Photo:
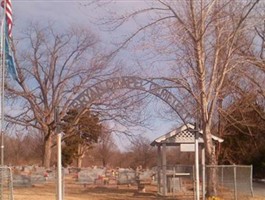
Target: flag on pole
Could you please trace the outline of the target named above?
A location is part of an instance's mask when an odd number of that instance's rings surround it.
[[[2,0],[1,5],[4,9],[5,15],[5,23],[7,27],[8,37],[11,38],[12,34],[13,19],[12,18],[12,7],[11,0]]]
[[[10,41],[12,34],[13,21],[12,16],[12,7],[11,0],[2,0],[1,5],[4,9],[3,33],[2,34],[4,37],[4,41],[5,59],[5,63],[6,63],[9,74],[11,75],[14,80],[18,80],[18,76],[14,60],[13,55],[13,53],[10,47]]]

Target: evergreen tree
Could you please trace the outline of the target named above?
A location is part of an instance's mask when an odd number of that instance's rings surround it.
[[[72,109],[68,111],[66,116],[62,120],[62,129],[65,134],[64,140],[64,145],[62,149],[63,166],[66,166],[72,164],[73,160],[77,159],[77,166],[81,168],[82,159],[89,148],[91,148],[94,143],[97,143],[99,137],[102,131],[102,126],[100,123],[99,118],[88,110],[80,116],[77,110]]]

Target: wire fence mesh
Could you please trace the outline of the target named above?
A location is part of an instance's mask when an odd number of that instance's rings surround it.
[[[77,182],[84,184],[104,184],[104,179],[109,184],[111,179],[115,178],[115,184],[136,184],[137,182],[145,184],[157,184],[157,192],[162,195],[180,198],[187,200],[195,199],[195,192],[196,186],[195,184],[194,165],[175,165],[173,166],[163,166],[155,168],[151,170],[143,170],[139,171],[131,169],[120,169],[113,171],[109,171],[105,169],[93,169],[89,168],[80,170],[77,176]],[[207,186],[207,173],[212,171],[216,172],[217,194],[220,199],[227,200],[240,200],[249,199],[249,197],[253,196],[252,175],[252,166],[240,165],[221,165],[211,166],[208,165],[204,167],[200,165],[200,175],[200,195],[201,199],[205,200],[205,186]],[[13,178],[11,169],[7,167],[2,167],[0,170],[0,187],[0,200],[13,200]],[[28,180],[34,180],[34,182],[43,182],[43,180],[39,181],[39,177],[35,178],[35,174],[31,173],[34,177]],[[57,180],[56,173],[49,173],[53,180]],[[64,175],[61,180],[64,182]],[[21,174],[22,179],[20,180],[25,181]],[[202,176],[206,174],[206,178]],[[205,168],[205,174],[203,172]]]
[[[205,179],[207,182],[207,171],[213,169],[215,169],[217,173],[217,188],[218,196],[219,196],[224,199],[229,200],[240,200],[247,199],[252,196],[253,196],[252,177],[252,166],[247,165],[218,165],[216,166],[206,166],[206,179]]]
[[[13,181],[11,168],[7,167],[0,167],[0,200],[13,200]]]
[[[203,173],[203,168],[201,165],[199,170],[200,176],[200,182],[199,186],[200,197],[204,200],[206,199],[207,174],[211,172],[216,172],[217,176],[217,196],[222,199],[229,200],[241,200],[248,199],[253,196],[252,177],[252,166],[240,165],[223,165],[209,166],[209,165],[205,167],[205,173]],[[190,165],[174,165],[176,166],[157,167],[157,174],[155,178],[158,186],[158,193],[164,196],[174,196],[176,197],[181,196],[186,198],[184,199],[195,199],[195,194],[196,188],[195,181],[194,166]],[[205,177],[202,176],[205,175]]]
[[[155,178],[158,188],[158,194],[163,195],[161,196],[166,196],[179,197],[177,196],[185,197],[185,199],[194,199],[194,166],[190,165],[173,165],[175,166],[157,167],[157,174]]]

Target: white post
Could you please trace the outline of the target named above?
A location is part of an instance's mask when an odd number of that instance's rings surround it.
[[[61,133],[57,133],[57,168],[58,172],[57,183],[58,194],[56,195],[58,195],[57,200],[62,200],[62,164],[61,159],[62,161],[61,156],[61,141],[62,135]]]
[[[199,189],[200,191],[199,175],[199,146],[198,141],[199,133],[196,127],[195,128],[195,174],[196,190],[196,200],[200,200],[200,193]]]
[[[5,60],[6,62],[5,45],[5,37],[6,32],[5,27],[5,15],[6,5],[6,1],[4,1],[4,11],[3,15],[4,15],[1,26],[1,36],[2,34],[1,41],[1,52],[2,56],[1,65],[1,87],[0,85],[1,101],[0,115],[1,119],[0,122],[1,140],[1,166],[4,166],[4,94],[5,76],[5,69],[6,65]]]
[[[62,134],[59,128],[59,118],[58,109],[56,106],[55,111],[55,117],[54,115],[56,127],[57,141],[57,200],[61,200],[63,199],[62,194],[62,166],[61,149],[61,142]]]
[[[251,196],[254,197],[253,186],[253,167],[251,164],[250,173],[250,182],[251,192]]]
[[[236,170],[237,167],[234,163],[233,167],[234,177],[234,199],[237,200],[237,168]]]
[[[0,194],[1,200],[3,199],[4,180],[4,174],[3,170],[4,162],[4,92],[5,74],[5,62],[6,58],[5,51],[5,30],[4,26],[5,20],[5,11],[3,15],[4,16],[1,26],[1,52],[2,56],[0,74],[1,78],[0,89],[0,121],[1,147],[1,168],[2,166],[1,173],[1,179]],[[6,9],[6,3],[4,0],[4,12]]]
[[[206,175],[205,170],[206,172],[205,159],[205,148],[203,145],[202,152],[202,169],[203,167],[202,172],[202,194],[203,200],[205,200],[206,188]]]

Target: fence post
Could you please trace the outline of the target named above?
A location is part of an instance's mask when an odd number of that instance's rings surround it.
[[[173,176],[172,180],[173,184],[172,182],[173,188],[172,193],[173,191],[173,197],[175,197],[175,193],[176,185],[175,184],[176,180],[175,176],[176,172],[176,169],[174,165],[173,168]]]
[[[221,169],[221,184],[223,190],[224,182],[224,167],[222,164]]]
[[[195,173],[195,167],[193,164],[193,188],[194,186],[193,192],[194,200],[196,200],[196,189],[195,191],[196,186]]]
[[[157,163],[157,167],[158,165],[157,170],[157,181],[158,193],[160,194],[162,193],[161,188],[162,183],[161,182],[161,175],[162,167],[161,169],[162,164],[161,151],[161,146],[160,143],[157,147],[157,156],[158,154]]]
[[[253,165],[251,165],[250,168],[250,183],[251,193],[252,197],[254,197],[253,186]]]
[[[13,194],[13,180],[12,169],[10,168],[8,168],[10,177],[8,178],[10,179],[9,186],[10,196],[10,200],[13,200],[14,199]]]
[[[234,171],[234,199],[237,200],[237,175],[236,166],[234,163],[233,167]]]
[[[162,175],[163,173],[162,177],[163,189],[162,193],[164,197],[165,196],[167,195],[167,181],[166,172],[167,168],[166,163],[166,143],[163,143],[162,146]]]

